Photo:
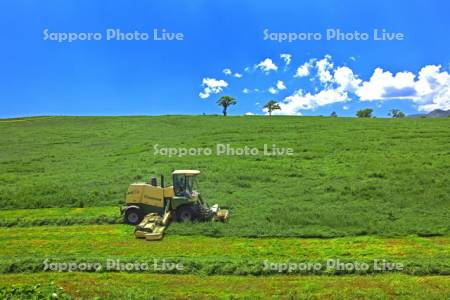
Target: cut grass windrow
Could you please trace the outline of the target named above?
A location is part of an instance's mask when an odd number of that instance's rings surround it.
[[[35,286],[39,284],[46,285],[50,282],[64,289],[59,292],[77,298],[91,299],[97,297],[104,299],[229,299],[243,298],[248,299],[391,299],[395,298],[408,299],[447,299],[450,292],[450,276],[428,276],[420,277],[398,274],[393,274],[362,276],[280,276],[255,277],[251,276],[215,276],[181,275],[110,273],[66,273],[62,274],[48,273],[38,273],[34,274],[16,274],[0,275],[0,287],[31,285]]]
[[[5,210],[0,210],[0,227],[12,227],[16,226],[21,227],[51,225],[58,225],[62,226],[66,225],[83,224],[115,224],[122,223],[122,219],[119,212],[119,206],[114,207],[110,206],[104,207],[71,208],[53,208],[31,209]]]
[[[102,267],[99,271],[112,271],[105,268],[109,260],[118,260],[122,263],[145,263],[150,265],[150,270],[129,270],[133,271],[181,273],[262,275],[284,273],[315,274],[377,273],[389,270],[375,270],[374,261],[402,264],[402,269],[394,269],[393,271],[416,275],[435,274],[450,274],[450,237],[413,237],[386,238],[372,236],[348,237],[329,239],[273,238],[251,238],[229,237],[217,238],[201,236],[186,236],[166,235],[162,241],[152,242],[133,238],[133,227],[125,225],[101,225],[81,226],[75,225],[65,227],[55,226],[0,228],[0,272],[5,273],[43,271],[46,263],[99,263]],[[361,270],[342,268],[326,268],[330,260],[345,263],[364,263],[370,266],[368,270]],[[155,260],[183,264],[183,270],[163,270],[153,268]],[[321,269],[307,268],[305,264],[319,264]],[[293,268],[284,267],[292,264]]]
[[[23,227],[53,225],[64,226],[70,225],[119,224],[123,224],[123,218],[120,214],[119,205],[115,206],[107,206],[76,208],[52,208],[30,209],[0,210],[0,227]],[[293,232],[288,224],[284,232],[268,234],[260,233],[256,235],[253,231],[251,222],[247,224],[236,223],[232,215],[226,225],[220,222],[202,222],[184,223],[182,224],[174,222],[169,226],[166,232],[178,235],[202,235],[216,237],[289,237],[316,238],[325,238],[368,235],[370,233],[364,230],[324,231],[322,226],[310,226]],[[433,232],[426,230],[418,230],[412,229],[408,235],[429,236],[444,236],[448,230],[442,227],[442,232],[437,231]],[[371,235],[388,236],[401,236],[406,234],[399,234],[388,231],[384,231],[383,233]]]

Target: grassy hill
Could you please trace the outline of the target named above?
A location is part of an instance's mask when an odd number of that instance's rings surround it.
[[[201,169],[200,190],[209,203],[218,203],[231,209],[230,224],[172,224],[169,231],[179,234],[198,234],[240,236],[282,236],[325,237],[372,234],[385,235],[402,235],[409,234],[430,235],[449,234],[450,190],[450,119],[364,119],[308,117],[232,117],[202,116],[162,116],[158,117],[49,117],[0,120],[0,208],[7,209],[57,207],[118,206],[123,203],[126,189],[130,182],[148,180],[150,176],[162,174],[169,175],[172,169]],[[262,152],[264,144],[293,148],[294,156],[225,156],[209,155],[172,157],[153,154],[155,143],[162,147],[209,148],[214,150],[217,144],[228,144],[232,147],[256,147]]]

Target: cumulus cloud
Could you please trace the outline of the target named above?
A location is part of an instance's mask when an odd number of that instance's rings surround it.
[[[288,54],[284,53],[286,54],[281,54],[280,57],[284,60],[286,68],[289,64],[290,65],[292,57],[292,55],[290,54]]]
[[[343,66],[345,67],[339,67],[335,69],[333,76],[333,81],[337,84],[339,88],[345,91],[353,92],[357,90],[361,84],[362,80],[357,77],[349,67]]]
[[[332,73],[334,65],[332,61],[332,57],[327,54],[322,59],[318,60],[314,58],[309,60],[302,65],[298,67],[294,76],[295,77],[303,77],[310,76],[313,68],[315,69],[317,78],[319,79],[322,84],[327,84],[332,81],[333,78]]]
[[[333,77],[331,73],[333,69],[334,65],[332,61],[331,60],[331,56],[327,54],[323,59],[317,61],[315,65],[317,69],[317,75],[321,83],[326,84],[332,81]]]
[[[298,68],[295,77],[302,77],[309,76],[312,69],[316,71],[314,75],[322,84],[322,89],[316,87],[315,93],[305,93],[302,89],[298,90],[291,95],[285,98],[280,105],[282,111],[276,112],[279,114],[298,115],[301,110],[308,110],[315,109],[319,107],[339,102],[344,102],[350,100],[349,93],[353,93],[358,90],[362,82],[354,72],[349,67],[339,67],[335,68],[330,55],[327,55],[321,60],[311,59]]]
[[[278,80],[276,84],[276,86],[278,90],[282,90],[286,89],[286,87],[283,81],[279,80]]]
[[[224,68],[222,72],[226,75],[231,75],[232,73],[231,69],[227,68]]]
[[[278,69],[278,68],[273,62],[270,58],[266,58],[266,59],[262,61],[258,64],[255,67],[259,69],[268,74],[271,71],[277,71]]]
[[[249,92],[251,91],[247,88],[245,88],[241,91],[245,94],[251,93]]]
[[[416,91],[420,98],[415,100],[419,104],[418,109],[422,111],[430,111],[437,109],[450,110],[450,77],[449,73],[445,71],[441,71],[441,65],[429,65],[422,68],[419,73],[418,80],[416,83]]]
[[[203,91],[199,93],[199,97],[203,99],[209,98],[208,97],[212,94],[217,94],[221,92],[222,92],[223,88],[227,87],[228,85],[227,81],[222,80],[218,80],[214,78],[203,78],[202,84],[203,90]]]
[[[318,107],[338,102],[343,102],[349,100],[348,93],[344,91],[336,89],[326,89],[322,90],[315,94],[307,93],[306,94],[300,89],[290,96],[286,97],[280,104],[281,111],[277,111],[277,114],[290,115],[301,115],[300,110],[309,110],[314,109]]]
[[[311,78],[317,78],[321,85],[320,87],[316,86],[313,93],[306,93],[302,90],[298,90],[290,96],[286,97],[280,105],[282,109],[278,114],[298,114],[300,110],[308,110],[338,102],[350,101],[350,94],[362,101],[395,100],[407,99],[415,102],[419,111],[430,111],[436,109],[450,110],[450,76],[448,72],[443,70],[441,65],[429,65],[422,68],[417,74],[407,71],[399,72],[394,74],[377,67],[368,81],[363,81],[352,69],[346,66],[335,66],[330,55],[326,55],[321,59],[310,59],[297,69],[294,77],[300,77],[311,76]],[[276,92],[274,87],[271,92]],[[349,108],[344,105],[344,109]],[[311,74],[312,70],[316,73]]]
[[[246,112],[245,115],[247,116],[251,116],[255,114],[251,112],[250,112]]]
[[[273,87],[270,87],[268,90],[269,93],[273,94],[277,94],[278,92],[278,90]]]
[[[305,77],[310,75],[310,71],[313,66],[313,64],[315,61],[315,59],[310,59],[310,60],[306,62],[302,65],[298,67],[294,76],[295,77]]]
[[[232,70],[230,68],[226,68],[221,71],[227,76],[233,76],[237,78],[240,78],[244,76],[240,73],[237,73],[237,72],[233,74]]]
[[[390,72],[377,67],[369,81],[364,82],[360,88],[356,92],[362,101],[382,100],[396,98],[411,98],[416,96],[414,74],[410,72],[399,72],[394,75]]]
[[[441,65],[428,65],[421,69],[418,76],[411,72],[399,72],[395,74],[377,67],[370,79],[362,84],[360,88],[355,91],[361,101],[389,100],[402,99],[408,99],[414,101],[418,106],[418,110],[425,111],[430,111],[436,109],[450,109],[450,77],[449,73],[445,71],[441,71]]]

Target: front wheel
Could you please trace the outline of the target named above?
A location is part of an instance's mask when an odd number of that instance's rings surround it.
[[[183,206],[178,207],[176,211],[176,218],[178,222],[184,222],[193,221],[195,217],[194,211],[192,207],[187,205],[183,205]]]
[[[130,207],[125,210],[125,212],[124,219],[125,223],[132,225],[136,225],[140,223],[141,222],[143,218],[143,215],[142,210],[136,207]]]

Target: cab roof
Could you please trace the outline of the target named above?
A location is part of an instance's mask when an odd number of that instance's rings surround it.
[[[195,176],[200,174],[200,171],[196,170],[176,170],[172,172],[172,175],[183,174],[189,176]]]

